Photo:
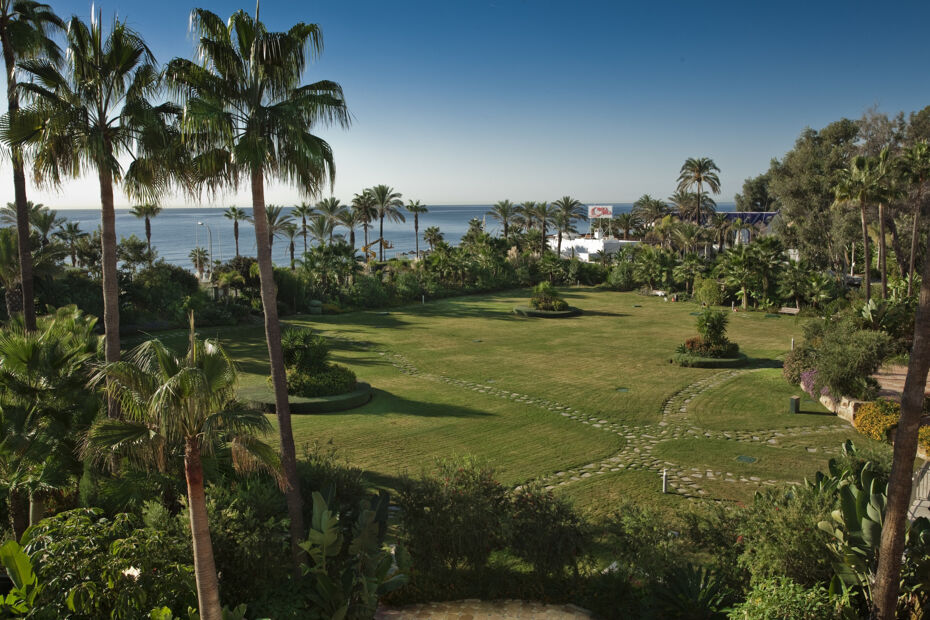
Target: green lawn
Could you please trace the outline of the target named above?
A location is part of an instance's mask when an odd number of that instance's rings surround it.
[[[667,360],[678,344],[693,334],[696,306],[627,293],[578,288],[563,291],[570,304],[584,309],[584,315],[561,320],[514,317],[511,308],[527,300],[528,291],[448,299],[396,309],[288,319],[289,324],[311,327],[333,339],[333,360],[350,367],[376,390],[371,403],[350,412],[292,418],[297,446],[331,441],[350,462],[367,470],[377,482],[391,486],[398,476],[430,468],[437,458],[473,454],[493,465],[502,481],[514,484],[583,466],[635,448],[639,434],[662,432],[664,402],[688,385],[726,371],[677,367]],[[653,453],[684,468],[705,467],[734,472],[765,472],[762,477],[793,481],[825,466],[829,455],[823,448],[835,447],[856,432],[809,403],[810,415],[788,416],[786,399],[798,391],[781,380],[777,360],[800,334],[800,319],[742,312],[731,314],[729,335],[761,370],[742,373],[694,397],[685,419],[687,424],[716,431],[763,431],[829,423],[831,429],[813,429],[817,435],[786,437],[777,447],[704,438],[662,440]],[[690,500],[662,495],[654,471],[610,472],[557,487],[558,492],[574,498],[583,509],[605,515],[621,496],[672,510]],[[202,336],[218,336],[242,369],[242,395],[251,399],[267,393],[267,351],[261,325],[201,330]],[[749,488],[717,490],[720,482],[703,485],[710,498],[740,499]],[[761,457],[745,471],[734,460],[739,453]],[[566,409],[578,410],[580,418],[591,416],[590,425],[559,415]],[[418,372],[404,373],[398,364],[415,367]]]

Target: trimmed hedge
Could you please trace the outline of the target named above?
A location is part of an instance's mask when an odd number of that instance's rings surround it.
[[[371,385],[365,382],[358,382],[354,390],[346,393],[336,395],[311,398],[293,397],[289,398],[291,414],[314,414],[338,412],[356,408],[365,404],[371,400],[372,396]],[[248,401],[249,405],[266,413],[275,413],[275,402],[259,401]]]
[[[574,307],[570,307],[566,310],[556,311],[551,311],[539,310],[525,306],[518,306],[513,308],[513,313],[526,317],[549,318],[562,318],[576,316],[583,312],[579,309]]]
[[[745,354],[741,353],[734,357],[726,358],[718,358],[702,357],[687,353],[676,353],[669,361],[684,367],[707,368],[733,368],[745,366],[749,362],[749,358]]]

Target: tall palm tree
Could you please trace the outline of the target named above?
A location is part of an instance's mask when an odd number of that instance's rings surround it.
[[[895,163],[899,175],[903,182],[914,190],[915,196],[912,226],[907,289],[907,296],[912,295],[912,287],[915,275],[918,234],[918,224],[920,219],[922,192],[924,186],[930,177],[930,144],[925,141],[915,144],[906,150]]]
[[[753,268],[753,257],[749,245],[738,245],[726,253],[717,268],[719,274],[727,286],[739,289],[741,304],[744,310],[748,309],[749,288],[756,282],[757,274]]]
[[[332,241],[334,226],[333,222],[328,218],[321,214],[317,213],[310,218],[307,229],[311,238],[319,245],[326,245],[328,241]]]
[[[150,253],[152,249],[151,242],[151,219],[159,215],[162,209],[159,205],[152,203],[136,205],[131,208],[131,214],[138,218],[144,219],[145,229],[145,233],[148,249]]]
[[[76,250],[76,246],[80,240],[88,237],[88,233],[81,230],[80,226],[77,222],[67,221],[62,223],[58,231],[52,234],[57,238],[67,247],[73,268],[77,263]]]
[[[418,260],[420,256],[419,249],[419,223],[418,221],[419,215],[428,212],[427,206],[422,204],[419,200],[414,201],[412,200],[408,202],[405,208],[408,212],[413,214],[414,218],[415,242],[415,253]]]
[[[32,228],[37,234],[39,238],[39,242],[44,246],[50,244],[50,238],[56,227],[60,226],[63,220],[58,216],[57,211],[45,208],[41,208],[43,209],[30,212],[30,223]]]
[[[390,221],[399,222],[404,222],[405,218],[403,214],[400,210],[403,206],[401,199],[402,193],[395,192],[393,188],[383,184],[373,186],[370,190],[374,199],[374,204],[380,224],[379,233],[380,242],[379,247],[379,260],[383,261],[384,244],[383,229],[384,218],[388,218]]]
[[[277,461],[271,448],[256,438],[270,430],[271,425],[261,413],[246,409],[236,402],[237,374],[234,363],[216,342],[196,340],[192,322],[188,351],[180,357],[157,340],[146,342],[132,351],[126,361],[106,364],[93,377],[96,384],[105,384],[108,395],[119,401],[125,420],[99,420],[89,431],[83,450],[85,456],[96,456],[102,463],[113,462],[114,453],[135,463],[164,472],[182,460],[186,484],[200,618],[219,620],[222,614],[205,497],[202,458],[229,447],[235,468],[247,471],[258,466],[277,469]]]
[[[202,247],[194,247],[189,254],[189,258],[194,266],[200,280],[203,280],[206,267],[209,260],[209,255],[206,249]]]
[[[113,195],[115,183],[122,183],[124,191],[132,198],[142,201],[153,201],[183,174],[186,158],[171,124],[178,111],[172,103],[152,105],[145,99],[158,93],[160,75],[153,55],[140,35],[115,18],[107,33],[99,16],[89,25],[74,16],[67,25],[67,63],[62,71],[49,60],[35,59],[21,62],[19,66],[31,79],[19,85],[20,92],[32,102],[11,119],[5,139],[12,144],[28,144],[32,147],[35,175],[45,184],[59,187],[63,176],[81,176],[88,168],[97,172],[101,198],[102,277],[106,360],[111,363],[120,357],[119,320],[115,217]],[[120,160],[129,154],[131,162],[124,170]],[[110,407],[111,416],[118,413]]]
[[[834,187],[835,198],[834,205],[847,205],[854,204],[859,207],[863,239],[865,296],[867,303],[871,298],[871,255],[868,230],[867,213],[868,206],[875,198],[879,189],[875,181],[875,174],[870,161],[864,156],[859,156],[854,158],[849,168],[843,169],[837,182]]]
[[[630,212],[631,213],[622,213],[613,218],[613,222],[619,229],[623,240],[628,240],[630,231],[635,229],[639,226],[639,221],[637,217],[634,213]]]
[[[369,189],[365,189],[362,193],[353,195],[352,204],[352,208],[357,214],[364,231],[364,245],[369,246],[369,230],[371,223],[377,215],[377,211],[375,205],[375,198]]]
[[[292,210],[292,215],[295,217],[299,217],[301,221],[300,232],[303,237],[304,253],[308,252],[307,235],[307,219],[314,214],[315,211],[313,206],[306,202],[301,202],[300,206],[295,206]]]
[[[317,203],[316,208],[316,212],[325,218],[331,224],[331,228],[329,241],[332,243],[332,237],[334,229],[339,223],[343,213],[347,210],[347,206],[342,204],[338,198],[332,197],[324,199]]]
[[[237,258],[239,255],[239,221],[251,221],[251,216],[243,210],[235,206],[226,208],[223,214],[225,218],[232,220],[233,224],[233,229],[235,244],[235,254]]]
[[[284,228],[283,233],[288,242],[288,249],[290,261],[290,267],[291,271],[295,271],[295,246],[297,237],[300,235],[300,228],[297,224],[292,222]]]
[[[537,226],[541,232],[540,256],[544,255],[546,251],[546,235],[548,225],[554,222],[555,216],[555,209],[546,202],[523,202],[523,211],[528,221]]]
[[[48,5],[30,0],[0,0],[0,39],[6,70],[6,91],[9,116],[15,115],[20,109],[16,64],[22,60],[45,58],[52,66],[58,66],[61,60],[61,51],[50,35],[56,34],[63,29],[64,24]],[[32,267],[29,240],[29,225],[23,154],[20,146],[14,145],[10,150],[10,158],[12,162],[14,198],[18,239],[20,274],[19,280],[24,299],[30,300],[34,298]],[[24,313],[26,329],[33,332],[36,328],[34,302],[24,303]]]
[[[267,205],[266,210],[266,216],[267,238],[270,251],[273,247],[273,242],[275,238],[286,236],[286,232],[293,223],[291,215],[284,213],[284,207],[277,205]]]
[[[632,213],[642,222],[650,227],[670,213],[669,209],[667,204],[663,201],[652,197],[647,193],[638,199],[633,204]]]
[[[887,299],[888,293],[886,254],[887,245],[885,207],[886,203],[893,201],[898,193],[894,178],[890,173],[889,151],[887,147],[880,152],[878,157],[872,160],[871,164],[873,180],[876,192],[875,198],[878,203],[878,218],[879,230],[878,257],[881,283],[882,299]]]
[[[434,247],[443,241],[443,236],[438,226],[429,226],[424,231],[424,241],[429,245],[431,253],[433,251]]]
[[[17,227],[17,208],[15,203],[8,203],[4,206],[0,208],[0,226],[15,228]],[[43,203],[34,203],[30,200],[26,200],[27,222],[27,227],[31,225],[36,215],[48,209]]]
[[[703,188],[705,184],[712,193],[716,194],[720,192],[719,168],[712,159],[705,157],[699,158],[688,158],[681,167],[678,183],[678,191],[687,191],[697,185],[697,203],[699,210],[697,223],[702,225],[703,221],[701,210],[704,206],[703,195]]]
[[[4,287],[7,312],[8,316],[12,317],[16,314],[22,312],[25,301],[23,298],[19,280],[21,273],[18,262],[18,237],[13,229],[7,228],[0,228],[0,285]],[[57,244],[36,246],[30,254],[34,269],[34,276],[39,277],[53,274],[57,269],[58,262],[62,257],[62,251]]]
[[[729,219],[726,214],[719,213],[714,216],[711,222],[711,229],[714,235],[714,239],[717,244],[717,251],[721,252],[725,249],[727,238],[730,228],[730,224]]]
[[[306,65],[320,55],[323,48],[321,29],[315,24],[297,23],[285,32],[269,32],[257,14],[253,17],[244,11],[236,11],[227,22],[208,10],[194,9],[190,20],[198,42],[200,62],[177,58],[170,62],[165,72],[173,90],[186,105],[182,132],[195,153],[194,162],[208,187],[236,186],[243,176],[251,187],[261,294],[284,473],[294,573],[298,576],[301,554],[299,544],[304,538],[302,505],[291,422],[265,200],[265,177],[282,179],[294,183],[306,196],[317,196],[324,182],[334,182],[334,160],[329,143],[310,132],[319,126],[335,124],[348,127],[350,119],[341,87],[330,80],[301,85]]]
[[[491,216],[499,222],[502,226],[502,232],[504,239],[509,241],[509,235],[511,226],[515,224],[518,218],[519,212],[519,208],[509,200],[503,200],[498,202],[492,207]]]
[[[359,212],[353,208],[343,208],[336,223],[347,228],[349,232],[349,246],[354,253],[355,247],[355,228],[362,223],[361,221]]]
[[[564,196],[551,204],[555,212],[555,216],[558,233],[557,242],[557,254],[561,257],[561,248],[563,233],[574,232],[573,227],[574,220],[587,220],[587,215],[583,204],[570,196]]]

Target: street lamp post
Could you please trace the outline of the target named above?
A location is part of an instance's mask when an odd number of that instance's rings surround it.
[[[202,222],[198,222],[198,226],[205,226],[208,232],[209,246],[209,272],[212,278],[213,260],[212,232],[212,231],[209,225]]]

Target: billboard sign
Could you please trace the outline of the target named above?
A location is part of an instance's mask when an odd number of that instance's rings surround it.
[[[588,207],[588,215],[589,219],[612,218],[613,216],[613,206],[600,206],[594,205]]]

